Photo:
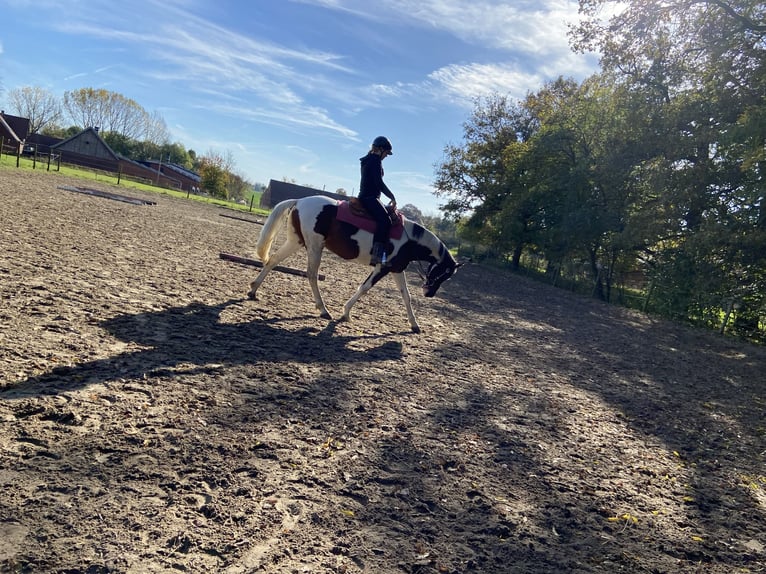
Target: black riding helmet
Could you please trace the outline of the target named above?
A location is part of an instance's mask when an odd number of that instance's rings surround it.
[[[391,155],[393,155],[392,149],[392,145],[388,138],[384,136],[379,136],[374,139],[371,146],[380,148],[386,151]]]

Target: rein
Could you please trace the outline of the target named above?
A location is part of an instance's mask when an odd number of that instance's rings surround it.
[[[427,279],[427,272],[428,271],[424,270],[423,261],[418,260],[414,263],[417,263],[417,272],[420,278],[425,286]],[[406,226],[403,225],[404,236],[405,235],[408,241],[413,241],[407,230]]]

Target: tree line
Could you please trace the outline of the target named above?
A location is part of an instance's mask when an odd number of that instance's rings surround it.
[[[445,146],[443,159],[436,167],[436,194],[445,199],[444,213],[460,220],[463,237],[482,243],[517,269],[525,261],[542,261],[549,275],[572,267],[587,268],[594,294],[607,301],[615,299],[614,280],[630,272],[644,277],[652,309],[671,317],[721,329],[726,326],[752,339],[766,341],[766,181],[766,5],[756,0],[580,0],[581,23],[570,29],[571,46],[578,52],[597,51],[601,56],[599,72],[581,82],[560,77],[518,101],[498,94],[476,100],[473,112],[464,125],[462,142]]]
[[[29,133],[62,138],[70,137],[89,127],[97,127],[102,138],[116,153],[135,161],[158,160],[165,163],[173,163],[200,174],[202,190],[214,197],[237,200],[246,198],[253,190],[253,184],[236,171],[232,153],[222,153],[212,150],[200,155],[178,142],[171,142],[170,133],[162,116],[156,112],[149,113],[135,101],[121,94],[103,89],[85,88],[65,92],[60,99],[44,88],[36,87],[23,87],[9,90],[7,100],[16,115],[29,119],[30,124]]]

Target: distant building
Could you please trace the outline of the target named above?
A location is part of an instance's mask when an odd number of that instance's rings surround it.
[[[29,153],[33,153],[36,151],[40,153],[48,154],[52,146],[63,141],[61,138],[36,133],[34,134],[29,134],[26,139],[25,146],[25,153],[27,152],[27,148],[29,148]]]
[[[339,200],[347,200],[347,196],[331,192],[271,179],[266,189],[262,195],[259,206],[263,209],[270,209],[280,202],[287,199],[297,199],[317,195],[324,195]]]
[[[117,173],[163,187],[196,193],[200,192],[201,176],[176,164],[157,161],[135,162],[113,151],[100,135],[98,127],[90,127],[66,139],[57,138],[40,134],[28,134],[29,124],[28,119],[6,114],[0,110],[0,135],[5,153],[17,154],[17,150],[25,155],[60,156],[61,162],[113,173]]]
[[[184,191],[189,191],[193,193],[199,193],[201,189],[201,177],[200,175],[177,164],[163,162],[156,160],[148,160],[140,163],[155,172],[159,171],[165,177],[178,182],[177,188]]]
[[[201,179],[199,175],[174,164],[166,164],[158,161],[138,162],[129,159],[113,151],[100,135],[98,128],[90,127],[81,132],[50,146],[51,150],[56,153],[60,153],[62,162],[114,173],[119,173],[146,183],[172,189],[198,193]]]
[[[62,154],[62,161],[69,163],[106,171],[119,172],[119,157],[100,136],[98,128],[90,127],[78,133],[53,145],[51,149]]]
[[[3,111],[0,111],[0,139],[2,142],[3,151],[10,150],[15,154],[21,152],[23,145],[28,133],[30,123],[28,119],[7,114]]]

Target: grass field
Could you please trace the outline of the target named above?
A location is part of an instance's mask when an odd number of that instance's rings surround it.
[[[268,215],[268,210],[257,208],[262,193],[254,191],[245,199],[246,204],[225,200],[155,186],[130,179],[124,176],[119,178],[114,174],[108,172],[78,168],[68,165],[61,165],[59,169],[51,163],[49,171],[55,174],[108,184],[124,189],[137,189],[170,196],[183,198],[261,215]],[[17,159],[14,155],[0,154],[0,167],[41,172],[48,170],[47,161],[40,160],[34,161],[30,158],[24,157],[19,158],[17,167]]]

